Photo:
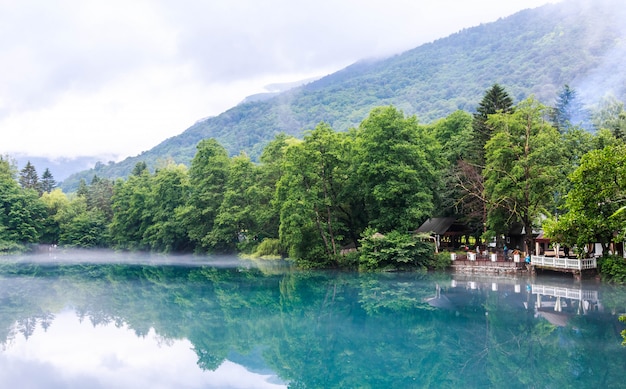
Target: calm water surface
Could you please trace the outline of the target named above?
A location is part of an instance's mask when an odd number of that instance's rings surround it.
[[[626,386],[626,347],[621,346],[619,314],[626,312],[626,288],[575,281],[569,277],[501,278],[461,276],[450,274],[368,274],[298,271],[274,264],[246,262],[231,258],[199,259],[179,257],[132,257],[60,252],[55,254],[15,258],[0,257],[0,387],[39,388],[400,388],[446,387],[561,388],[622,388]]]

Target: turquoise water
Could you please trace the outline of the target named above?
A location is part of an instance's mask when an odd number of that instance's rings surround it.
[[[0,267],[0,387],[45,388],[419,388],[499,387],[506,388],[617,388],[626,386],[626,347],[621,346],[619,314],[626,312],[626,289],[590,281],[576,282],[569,277],[497,278],[415,273],[365,274],[338,272],[298,271],[274,264],[247,262],[229,258],[203,260],[181,257],[131,258],[120,254],[104,259],[78,254],[40,260],[29,257],[6,259]]]

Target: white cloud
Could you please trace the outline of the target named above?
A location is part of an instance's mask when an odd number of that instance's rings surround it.
[[[197,365],[197,356],[192,350],[193,346],[187,339],[163,341],[151,329],[145,337],[139,337],[125,325],[117,327],[113,324],[93,326],[89,321],[81,322],[73,311],[66,310],[58,314],[47,331],[37,328],[27,341],[19,334],[0,354],[0,386],[5,387],[123,388],[257,388],[279,389],[287,386],[271,382],[276,377],[249,372],[242,366],[226,360],[216,371],[203,371]]]
[[[261,92],[266,84],[290,81],[328,74],[362,58],[387,55],[405,50],[473,25],[491,21],[521,9],[541,5],[548,0],[473,1],[443,0],[436,2],[402,0],[340,1],[323,0],[298,2],[279,0],[261,2],[249,0],[195,1],[132,1],[61,0],[56,2],[29,0],[6,0],[0,4],[0,153],[22,153],[41,156],[112,155],[123,157],[149,149],[168,137],[179,134],[197,119],[218,114],[231,107],[248,95]]]

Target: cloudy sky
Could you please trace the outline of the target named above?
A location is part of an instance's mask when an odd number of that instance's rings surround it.
[[[266,0],[54,0],[0,0],[0,153],[53,157],[102,156],[115,160],[147,150],[169,137],[179,134],[200,118],[216,115],[235,105],[249,95],[266,91],[267,85],[329,74],[360,59],[394,54],[472,26],[496,20],[526,8],[533,8],[556,0]]]

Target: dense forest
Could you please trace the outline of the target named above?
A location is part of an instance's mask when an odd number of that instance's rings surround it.
[[[75,192],[81,179],[89,181],[96,175],[101,178],[127,178],[138,162],[145,162],[152,173],[158,165],[170,160],[189,166],[196,152],[196,146],[202,139],[215,138],[233,157],[244,151],[254,162],[258,162],[263,150],[280,133],[302,138],[304,129],[311,129],[323,121],[336,131],[342,132],[359,125],[375,107],[392,105],[409,116],[416,115],[420,123],[431,123],[458,110],[472,112],[481,99],[484,91],[496,82],[506,87],[514,100],[520,101],[531,95],[544,102],[553,102],[564,84],[569,84],[579,92],[579,98],[584,106],[591,107],[610,90],[618,100],[626,100],[623,64],[626,53],[623,43],[624,9],[613,1],[599,0],[594,2],[569,0],[518,13],[500,20],[468,29],[386,59],[365,60],[321,79],[265,100],[245,102],[217,116],[199,121],[179,135],[166,140],[152,149],[117,163],[100,162],[92,169],[81,172],[63,180],[62,187],[66,192]]]
[[[124,250],[147,250],[155,252],[240,253],[285,256],[311,267],[410,268],[446,266],[443,258],[436,259],[428,242],[412,233],[430,216],[456,216],[472,227],[476,241],[502,236],[513,223],[521,223],[529,233],[526,239],[529,248],[533,229],[542,225],[554,240],[581,249],[589,242],[608,244],[625,236],[626,212],[621,212],[626,196],[626,113],[622,102],[607,98],[594,112],[586,112],[577,101],[577,91],[565,85],[551,108],[530,97],[515,104],[506,90],[496,83],[484,95],[474,114],[459,110],[427,126],[393,106],[374,108],[358,127],[340,132],[321,122],[299,139],[282,133],[265,147],[257,164],[245,153],[232,157],[214,138],[200,141],[190,167],[165,161],[152,174],[144,163],[137,163],[129,179],[112,180],[95,176],[89,183],[82,181],[76,193],[68,194],[54,188],[54,179],[47,169],[40,179],[31,164],[18,173],[7,157],[0,161],[0,247],[6,251],[27,244],[42,243],[73,247],[108,247]],[[597,130],[592,134],[579,126],[587,121]]]

